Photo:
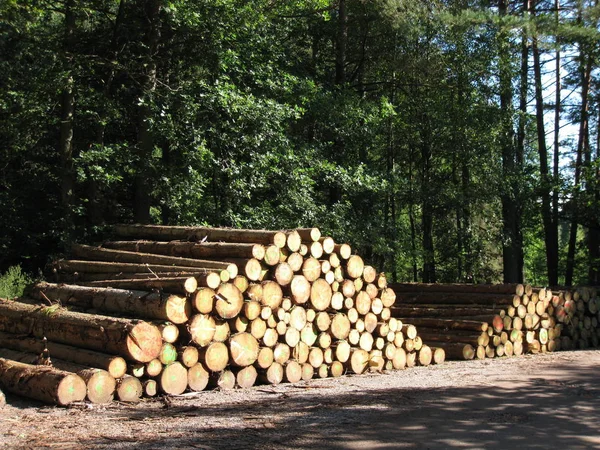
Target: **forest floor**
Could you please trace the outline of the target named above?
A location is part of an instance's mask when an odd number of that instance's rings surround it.
[[[152,399],[135,404],[114,403],[104,406],[82,404],[67,408],[51,407],[7,395],[8,404],[0,410],[0,447],[19,449],[59,449],[82,448],[120,449],[363,449],[430,448],[510,448],[569,449],[600,448],[600,350],[556,353],[495,360],[449,362],[440,366],[420,367],[397,372],[314,380],[293,385],[259,386],[247,390],[209,391],[176,397]]]

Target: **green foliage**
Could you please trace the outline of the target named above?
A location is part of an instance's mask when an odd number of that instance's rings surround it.
[[[0,275],[0,298],[12,299],[13,298],[22,296],[26,287],[34,281],[30,276],[23,272],[20,266],[11,266],[4,274]]]

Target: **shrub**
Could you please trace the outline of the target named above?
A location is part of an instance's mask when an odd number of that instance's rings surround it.
[[[0,276],[0,298],[13,298],[22,296],[26,287],[33,282],[32,278],[30,276],[23,272],[20,266],[10,266],[7,272]]]

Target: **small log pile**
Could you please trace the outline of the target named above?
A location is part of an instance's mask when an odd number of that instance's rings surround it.
[[[16,301],[0,300],[0,361],[12,361],[15,371],[31,371],[40,360],[52,366],[43,368],[48,372],[64,370],[80,380],[79,386],[92,402],[133,401],[160,393],[174,395],[211,388],[250,387],[257,383],[297,382],[315,377],[330,377],[440,363],[446,358],[443,348],[425,345],[414,324],[390,316],[397,295],[387,287],[386,277],[367,264],[346,244],[338,244],[315,228],[281,231],[133,225],[118,225],[114,231],[117,238],[98,247],[75,245],[72,249],[73,259],[56,261],[51,267],[55,283],[39,283],[28,290],[25,297]],[[42,398],[59,405],[76,399],[56,399],[56,395]],[[0,386],[12,391],[12,385],[0,372]],[[59,389],[51,380],[52,394]]]
[[[485,285],[398,283],[389,285],[397,294],[397,303],[391,308],[392,316],[404,321],[409,321],[418,326],[423,339],[444,349],[448,359],[479,359],[563,350],[597,346],[600,335],[599,319],[600,301],[596,291],[590,288],[561,289],[536,288],[520,284]]]

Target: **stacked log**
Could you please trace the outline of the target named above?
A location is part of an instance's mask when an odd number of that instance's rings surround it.
[[[338,244],[315,228],[282,231],[126,225],[114,229],[117,239],[97,247],[74,245],[72,251],[74,259],[56,261],[51,267],[55,283],[39,283],[27,291],[26,297],[13,301],[0,301],[0,356],[27,362],[46,352],[57,367],[80,374],[101,373],[108,382],[102,391],[110,390],[110,379],[114,382],[114,396],[123,401],[136,401],[142,396],[181,394],[187,390],[247,388],[258,382],[274,384],[409,367],[443,362],[446,356],[441,345],[434,349],[424,343],[414,324],[390,317],[396,294],[388,288],[385,276],[366,264],[347,244]],[[112,393],[94,398],[96,402],[110,401]]]
[[[583,348],[598,345],[598,307],[600,303],[595,290],[589,288],[561,289],[535,288],[524,284],[481,285],[398,283],[389,286],[397,292],[398,303],[392,308],[392,315],[402,320],[410,320],[419,327],[423,338],[444,348],[449,359],[479,359],[506,356],[518,356],[524,353],[543,353],[576,347]]]

